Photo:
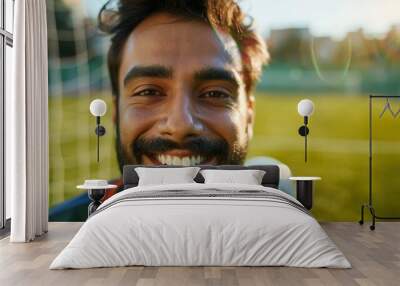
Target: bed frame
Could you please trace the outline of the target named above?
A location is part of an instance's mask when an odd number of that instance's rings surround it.
[[[267,187],[278,188],[280,175],[279,171],[279,167],[276,165],[256,165],[252,166],[232,165],[198,165],[202,169],[210,169],[233,170],[263,170],[266,172],[262,180],[262,185]],[[163,165],[159,166],[139,165],[125,165],[123,168],[123,179],[124,189],[135,187],[138,185],[139,178],[135,170],[136,167],[163,168],[178,168],[183,166],[171,166]],[[204,183],[204,179],[200,173],[198,173],[194,180],[199,183]]]

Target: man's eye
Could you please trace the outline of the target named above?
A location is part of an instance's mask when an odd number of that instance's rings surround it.
[[[134,93],[133,96],[160,96],[163,94],[159,91],[154,89],[145,89]]]
[[[200,97],[203,98],[211,98],[224,99],[228,99],[232,97],[227,93],[221,91],[217,91],[213,90],[215,91],[209,91],[201,94]]]

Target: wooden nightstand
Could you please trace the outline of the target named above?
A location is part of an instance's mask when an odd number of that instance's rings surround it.
[[[319,177],[290,177],[289,180],[296,181],[296,196],[297,200],[301,202],[304,206],[306,209],[311,210],[313,205],[313,181],[320,180],[322,179]]]

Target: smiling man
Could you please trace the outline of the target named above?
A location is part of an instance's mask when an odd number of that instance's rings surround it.
[[[120,0],[117,10],[107,9],[108,5],[104,6],[99,15],[99,28],[112,36],[108,56],[108,64],[114,104],[113,118],[116,130],[116,146],[120,170],[125,164],[168,165],[231,164],[243,164],[246,156],[248,144],[252,136],[254,117],[254,98],[252,91],[262,71],[262,65],[268,61],[268,54],[263,40],[254,30],[237,3],[231,0],[161,0],[157,1],[139,0]],[[50,210],[50,220],[86,220],[88,199],[85,193],[78,197],[64,203]]]
[[[116,144],[120,169],[124,164],[175,165],[220,164],[242,164],[246,156],[248,143],[252,136],[254,116],[254,99],[252,92],[254,86],[268,57],[264,42],[249,24],[244,23],[246,18],[238,5],[233,1],[222,0],[206,1],[138,1],[124,0],[119,2],[119,10],[112,12],[104,8],[99,16],[100,27],[112,35],[112,43],[109,50],[108,63],[114,99],[114,120],[117,132]]]

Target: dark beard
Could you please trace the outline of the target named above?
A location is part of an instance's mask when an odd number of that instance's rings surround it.
[[[164,152],[174,149],[185,149],[204,158],[216,158],[217,164],[236,165],[242,165],[245,159],[247,152],[247,143],[245,146],[241,146],[235,142],[231,147],[225,139],[211,139],[204,137],[194,137],[187,140],[182,144],[177,143],[171,140],[160,138],[147,139],[139,137],[128,146],[131,150],[134,157],[130,161],[121,144],[119,128],[119,124],[116,125],[116,140],[115,142],[119,167],[122,175],[122,170],[124,165],[136,165],[143,164],[142,159],[144,154],[146,155]]]

